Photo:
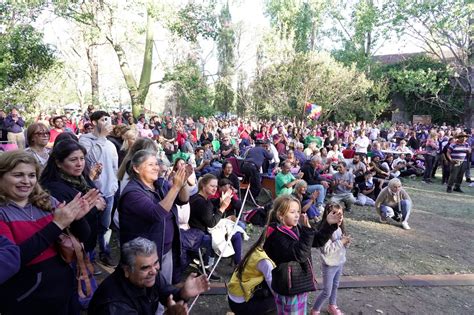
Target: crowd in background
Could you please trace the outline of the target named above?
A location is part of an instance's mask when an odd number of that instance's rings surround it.
[[[352,240],[344,232],[343,215],[354,211],[353,205],[373,207],[381,223],[393,223],[407,230],[413,201],[401,185],[405,178],[419,178],[428,186],[439,173],[448,193],[461,193],[464,179],[471,187],[471,168],[473,164],[474,130],[456,126],[377,122],[335,123],[287,119],[197,118],[166,115],[140,116],[135,119],[130,113],[96,111],[91,105],[81,117],[70,112],[50,117],[43,114],[27,126],[19,110],[0,111],[1,150],[0,163],[0,237],[3,260],[0,291],[9,297],[0,304],[2,314],[32,314],[46,302],[52,314],[77,314],[81,307],[89,307],[89,314],[111,314],[140,309],[140,315],[184,310],[181,302],[209,288],[204,276],[181,279],[190,265],[196,272],[207,273],[218,255],[232,256],[232,263],[236,268],[229,287],[229,305],[238,314],[261,305],[265,309],[276,308],[284,313],[298,312],[307,302],[307,292],[312,291],[311,280],[303,277],[301,292],[290,291],[270,281],[273,273],[280,282],[277,269],[295,260],[301,262],[311,258],[311,247],[319,247],[325,260],[323,270],[325,291],[317,300],[312,310],[317,315],[325,298],[329,298],[330,314],[340,314],[336,301],[335,292],[345,259],[345,249]],[[251,199],[256,207],[271,205],[274,221],[269,220],[261,237],[247,253],[242,253],[242,241],[247,238],[244,217],[236,223],[242,209],[241,189],[249,182]],[[75,285],[73,271],[88,279],[102,272],[95,262],[114,267],[118,264],[111,253],[110,239],[113,228],[117,232],[121,249],[120,267],[97,288],[93,298],[83,278]],[[92,267],[86,272],[78,262],[71,268],[65,262],[56,243],[64,231],[76,237]],[[266,281],[267,296],[259,297],[250,292]],[[262,186],[262,178],[270,179],[274,186],[269,190]],[[285,245],[292,255],[283,255],[280,248]],[[185,283],[181,291],[169,285]],[[148,291],[133,291],[137,288],[154,288]],[[230,246],[225,245],[230,231]]]

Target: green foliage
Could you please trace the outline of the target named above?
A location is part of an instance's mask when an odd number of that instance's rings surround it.
[[[233,105],[234,99],[234,91],[228,79],[224,78],[216,82],[215,86],[214,107],[220,112],[226,114],[232,111],[234,107]]]
[[[426,56],[420,55],[408,59],[400,63],[379,67],[374,75],[389,81],[390,91],[393,94],[398,93],[404,96],[406,103],[406,110],[411,114],[428,114],[432,115],[432,120],[436,122],[448,121],[451,119],[460,119],[456,115],[462,114],[463,100],[460,90],[455,88],[451,83],[451,79],[453,75],[452,69],[442,62]]]
[[[183,114],[190,114],[194,116],[202,116],[207,117],[213,115],[215,111],[211,104],[212,98],[209,88],[204,78],[196,61],[188,58],[187,60],[177,65],[173,70],[166,72],[162,83],[171,83],[173,93],[172,97],[177,101],[177,111]]]
[[[298,54],[291,60],[266,67],[255,80],[252,85],[254,100],[254,113],[258,115],[267,116],[275,114],[290,116],[303,116],[304,102],[313,102],[323,107],[323,118],[330,118],[340,121],[351,121],[357,119],[363,119],[372,120],[388,106],[386,100],[387,92],[384,81],[376,83],[366,78],[365,74],[359,72],[354,66],[346,67],[326,54],[322,53],[307,53],[305,54]]]
[[[232,74],[235,63],[235,55],[234,51],[235,47],[235,33],[232,24],[231,17],[228,4],[225,4],[222,9],[219,17],[219,21],[221,26],[218,33],[217,42],[218,57],[219,67],[219,77],[226,77]]]
[[[43,35],[35,30],[32,26],[26,25],[13,26],[6,34],[0,36],[0,90],[4,91],[0,95],[0,102],[16,104],[21,103],[27,106],[31,106],[37,92],[33,87],[48,70],[53,67],[56,61],[53,50],[48,46],[43,43]]]
[[[193,2],[189,2],[182,8],[178,10],[177,17],[168,22],[168,28],[171,32],[188,41],[192,42],[196,42],[199,36],[206,39],[216,39],[218,35],[218,27],[217,18],[215,14],[216,0],[212,0],[202,4]]]
[[[305,1],[297,0],[265,0],[265,14],[269,17],[271,25],[278,33],[281,39],[293,40],[293,48],[295,52],[306,52],[315,49],[315,40],[316,34],[321,23],[321,17],[330,4],[328,1],[314,0]]]

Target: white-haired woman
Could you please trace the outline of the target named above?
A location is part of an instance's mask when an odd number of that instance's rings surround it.
[[[401,223],[403,229],[409,230],[408,219],[410,215],[412,207],[412,201],[409,195],[402,187],[401,181],[397,178],[389,180],[388,186],[382,189],[375,202],[375,207],[380,217],[380,223],[386,223],[389,218]]]

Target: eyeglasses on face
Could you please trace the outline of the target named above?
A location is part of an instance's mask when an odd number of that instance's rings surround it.
[[[47,137],[45,136],[49,137],[50,135],[50,133],[48,132],[35,132],[34,135],[42,136]]]

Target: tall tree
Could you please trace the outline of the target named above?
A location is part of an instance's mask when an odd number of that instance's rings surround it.
[[[195,3],[191,1],[180,7],[159,1],[146,0],[145,3],[132,1],[122,6],[112,1],[100,0],[95,13],[90,10],[85,13],[76,7],[82,4],[70,3],[59,7],[63,16],[71,18],[78,22],[94,27],[103,35],[114,51],[127,88],[129,93],[132,106],[133,115],[137,116],[143,111],[143,107],[151,85],[162,82],[162,80],[151,82],[151,77],[153,70],[153,51],[156,44],[154,40],[154,30],[158,21],[173,33],[189,41],[196,41],[199,36],[208,37],[215,37],[216,31],[216,26],[214,12],[215,2],[211,1],[205,4]],[[117,31],[121,26],[116,13],[120,11],[135,12],[139,15],[146,17],[146,22],[141,25],[145,35],[145,43],[143,51],[143,59],[140,74],[138,79],[129,61],[129,55],[127,51],[128,41],[124,40],[124,35]],[[96,2],[93,0],[82,2],[85,3]],[[129,30],[125,29],[125,34]]]
[[[214,104],[216,109],[226,114],[232,110],[234,101],[234,91],[232,86],[232,82],[235,64],[235,33],[233,27],[228,1],[222,8],[219,17],[220,27],[217,39],[218,63],[218,79],[215,85],[215,95]]]
[[[474,3],[470,0],[440,0],[420,1],[398,0],[391,2],[388,8],[394,12],[395,19],[393,21],[399,32],[419,42],[422,49],[451,67],[454,71],[453,79],[455,87],[464,92],[464,123],[469,127],[474,127],[474,28]]]

